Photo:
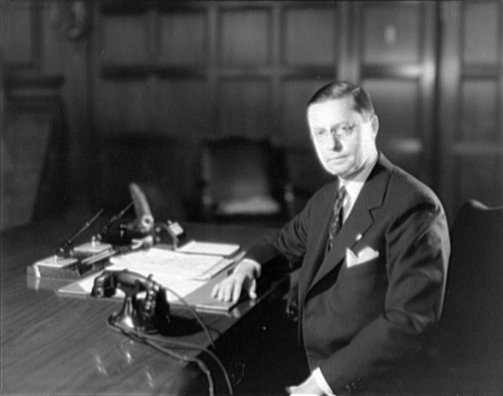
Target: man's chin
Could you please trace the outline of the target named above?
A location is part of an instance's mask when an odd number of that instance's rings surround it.
[[[357,169],[349,169],[345,167],[340,167],[332,166],[325,164],[324,167],[326,171],[332,175],[336,176],[343,179],[350,179],[352,178],[359,173],[362,169],[363,168]]]
[[[341,176],[341,175],[346,173],[347,170],[328,164],[324,164],[324,169],[330,174],[336,176]]]

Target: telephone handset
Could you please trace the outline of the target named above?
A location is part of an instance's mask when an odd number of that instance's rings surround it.
[[[127,206],[118,214],[111,219],[108,224],[103,227],[101,231],[97,236],[97,240],[109,243],[113,245],[128,245],[137,240],[142,240],[145,248],[161,241],[161,237],[162,231],[166,231],[171,238],[173,246],[176,248],[185,239],[186,235],[184,230],[178,223],[168,220],[165,222],[156,222],[152,214],[146,195],[136,183],[132,182],[129,186],[132,202]],[[118,222],[129,209],[133,205],[136,217],[133,221],[125,222]]]
[[[157,282],[153,281],[151,276],[147,277],[135,272],[126,270],[117,271],[107,270],[95,278],[92,290],[91,295],[98,298],[105,297],[110,297],[114,295],[118,289],[125,293],[124,303],[120,311],[111,315],[108,319],[108,323],[115,329],[126,329],[139,330],[145,332],[155,332],[162,326],[166,325],[169,321],[169,307],[166,296],[166,291]]]
[[[101,241],[110,243],[114,245],[129,245],[133,240],[144,239],[148,237],[153,240],[155,236],[154,221],[148,201],[144,193],[136,183],[132,182],[129,186],[130,193],[133,201],[125,207],[122,211],[111,219],[107,225],[106,224],[96,237]],[[134,220],[126,222],[118,222],[133,205],[136,216]]]

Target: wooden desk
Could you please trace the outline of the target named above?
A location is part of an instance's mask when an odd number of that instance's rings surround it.
[[[105,299],[83,299],[58,296],[54,290],[34,287],[27,279],[26,267],[38,259],[53,254],[61,242],[81,226],[82,222],[52,220],[4,232],[1,237],[1,394],[122,394],[181,394],[189,392],[197,378],[203,378],[201,389],[207,391],[206,377],[199,372],[145,345],[134,342],[120,333],[109,330],[106,324],[108,316],[119,309],[121,303]],[[200,240],[235,242],[245,247],[266,230],[259,228],[186,224],[186,228],[191,237]],[[239,304],[229,315],[213,314],[200,314],[209,328],[213,338],[217,339],[268,298],[263,294],[256,303],[246,302]],[[208,341],[202,331],[191,321],[185,334],[181,332],[173,337],[208,347]],[[174,315],[182,321],[189,313],[175,311]],[[224,377],[215,373],[215,380],[219,381]],[[59,281],[58,287],[64,285],[67,281]],[[182,351],[194,355],[194,351]]]

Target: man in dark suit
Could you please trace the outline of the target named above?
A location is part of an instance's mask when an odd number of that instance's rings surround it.
[[[442,310],[450,249],[447,220],[440,201],[428,187],[389,161],[377,150],[375,141],[379,125],[369,95],[360,87],[345,82],[336,82],[319,89],[308,104],[307,116],[311,137],[319,159],[324,168],[337,178],[313,195],[303,211],[276,233],[265,237],[248,250],[246,257],[231,275],[214,288],[213,296],[221,300],[237,300],[243,290],[255,299],[256,279],[260,276],[261,264],[267,265],[275,255],[282,255],[291,260],[302,260],[298,290],[299,321],[311,374],[301,385],[286,388],[290,394],[326,395],[351,393],[363,382],[372,383],[373,379],[392,372],[403,359],[411,357],[421,349],[426,334],[439,320]]]

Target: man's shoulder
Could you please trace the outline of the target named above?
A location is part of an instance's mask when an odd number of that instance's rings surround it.
[[[436,193],[424,182],[420,180],[420,179],[404,169],[396,165],[392,165],[392,168],[390,177],[388,190],[390,194],[395,195],[401,198],[401,200],[428,201],[437,205],[440,205],[440,201]]]

